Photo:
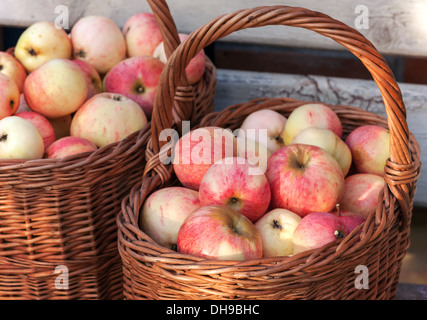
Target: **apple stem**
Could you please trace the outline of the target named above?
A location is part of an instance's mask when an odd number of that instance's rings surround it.
[[[337,212],[338,216],[341,216],[340,204],[336,204]]]
[[[3,134],[2,136],[1,134],[0,141],[1,142],[6,141],[8,136],[7,134]]]

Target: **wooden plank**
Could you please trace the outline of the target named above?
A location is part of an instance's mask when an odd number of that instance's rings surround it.
[[[332,0],[317,1],[313,0],[289,0],[285,2],[281,0],[260,1],[256,0],[205,0],[201,1],[185,0],[167,0],[179,30],[183,32],[190,32],[217,16],[240,9],[253,7],[261,5],[277,5],[282,4],[305,7],[312,10],[323,12],[357,29],[375,44],[381,53],[414,56],[427,56],[427,2],[423,0],[377,0],[363,6],[359,0],[336,1]],[[90,0],[86,1],[58,0],[31,1],[27,0],[1,0],[0,5],[0,25],[19,26],[23,27],[40,20],[47,20],[54,21],[58,15],[54,9],[59,5],[65,5],[68,9],[71,25],[81,16],[92,14],[104,15],[113,19],[121,27],[129,16],[139,11],[151,10],[145,0]],[[262,27],[257,29],[240,31],[223,40],[308,48],[341,49],[339,45],[313,32],[297,28]]]
[[[332,104],[352,105],[385,116],[385,111],[382,97],[376,84],[370,80],[361,80],[319,76],[310,76],[243,71],[219,69],[217,75],[218,82],[215,103],[216,110],[220,110],[230,105],[243,102],[262,97],[288,97],[302,100],[322,102]],[[415,136],[421,148],[421,163],[427,163],[427,128],[425,124],[427,117],[427,86],[399,83],[407,111],[407,122],[411,131]],[[417,184],[417,192],[415,198],[416,205],[427,206],[427,167],[424,166]]]

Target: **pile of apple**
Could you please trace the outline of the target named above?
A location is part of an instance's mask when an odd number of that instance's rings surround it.
[[[173,168],[181,185],[162,188],[152,193],[145,201],[140,211],[139,227],[158,244],[184,253],[212,259],[245,260],[265,257],[288,256],[320,247],[353,233],[360,232],[366,217],[375,211],[385,182],[383,177],[384,167],[389,156],[390,135],[387,129],[374,125],[361,125],[344,137],[341,120],[328,105],[309,103],[296,108],[288,117],[269,109],[263,109],[249,114],[236,132],[213,126],[195,129],[183,135],[173,147]]]
[[[141,12],[130,17],[121,28],[113,21],[106,17],[93,15],[80,18],[72,27],[69,33],[55,26],[53,22],[43,21],[32,24],[20,36],[14,48],[0,53],[0,159],[26,159],[61,158],[71,155],[94,151],[109,144],[120,141],[144,127],[151,118],[155,94],[160,76],[166,62],[166,58],[161,32],[153,14],[148,12]],[[203,49],[188,65],[186,72],[190,84],[198,83],[205,70],[205,55]],[[189,35],[180,34],[181,41]]]

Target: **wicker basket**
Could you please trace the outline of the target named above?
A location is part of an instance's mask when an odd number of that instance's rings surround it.
[[[390,157],[385,167],[386,186],[380,196],[381,200],[375,213],[371,214],[362,226],[361,232],[354,231],[346,237],[316,249],[285,257],[265,258],[241,262],[237,261],[216,261],[178,253],[157,244],[138,228],[139,212],[146,198],[154,191],[178,183],[171,167],[162,165],[158,159],[163,143],[155,138],[168,123],[157,120],[152,124],[152,140],[146,152],[150,163],[141,182],[134,186],[122,203],[122,211],[117,215],[118,230],[118,245],[124,268],[124,299],[248,299],[290,300],[311,299],[391,299],[395,297],[402,259],[409,245],[409,233],[416,182],[420,169],[419,146],[407,127],[405,108],[399,88],[387,64],[371,43],[355,30],[323,14],[305,9],[282,6],[273,6],[242,10],[219,17],[199,28],[175,51],[161,78],[161,89],[156,98],[155,117],[167,119],[175,86],[189,60],[204,46],[233,32],[247,28],[269,25],[283,25],[301,27],[315,31],[340,43],[359,58],[371,73],[382,94],[387,114],[387,118],[350,106],[330,105],[343,122],[344,135],[362,124],[374,124],[389,128],[391,137]],[[245,103],[233,105],[220,112],[210,113],[196,127],[212,125],[233,129],[239,128],[246,116],[254,111],[267,108],[278,111],[287,117],[296,107],[308,102],[284,98],[261,98]],[[367,266],[369,273],[369,289],[358,289],[355,285],[358,265]]]
[[[122,141],[108,145],[91,154],[87,153],[61,159],[19,160],[0,160],[0,299],[21,299],[30,300],[53,299],[122,299],[122,263],[117,248],[117,235],[116,216],[120,209],[121,201],[129,192],[131,187],[141,180],[146,161],[144,157],[150,135],[151,123],[142,130],[131,135]],[[216,85],[216,69],[208,59],[207,68],[202,80],[195,87],[183,85],[177,92],[174,101],[174,121],[188,120],[205,114],[212,111]],[[163,12],[153,11],[161,26],[164,39],[170,39],[176,32],[173,21],[164,0],[153,0],[149,3],[155,8],[162,8]]]

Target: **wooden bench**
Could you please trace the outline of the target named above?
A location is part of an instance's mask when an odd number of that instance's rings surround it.
[[[364,72],[364,66],[356,64],[338,44],[313,32],[298,28],[265,27],[257,29],[240,31],[220,40],[207,51],[218,68],[218,81],[215,108],[220,110],[230,105],[247,101],[254,98],[283,96],[305,100],[315,100],[332,104],[347,104],[385,115],[382,97],[375,83]],[[219,15],[239,9],[264,5],[286,4],[292,6],[300,6],[325,13],[357,29],[368,38],[389,61],[401,88],[408,113],[407,123],[421,146],[421,162],[427,162],[427,84],[427,3],[422,0],[407,2],[392,0],[364,5],[355,0],[342,2],[331,0],[316,1],[312,0],[265,1],[241,0],[192,1],[188,0],[167,0],[179,31],[188,33]],[[0,26],[4,26],[3,35],[5,39],[10,28],[24,28],[37,21],[44,20],[54,21],[66,9],[69,15],[69,28],[81,16],[95,14],[110,17],[120,26],[133,14],[140,11],[151,11],[145,0],[92,0],[88,1],[54,0],[37,1],[3,0],[0,4]],[[423,167],[417,185],[415,205],[422,208],[427,206],[427,168]],[[425,286],[404,285],[399,291],[400,299],[427,299]],[[319,61],[313,72],[297,66],[298,62],[311,61]],[[409,63],[415,63],[416,73],[408,76]],[[281,57],[286,57],[288,64],[280,62]],[[321,63],[327,65],[320,68]]]

